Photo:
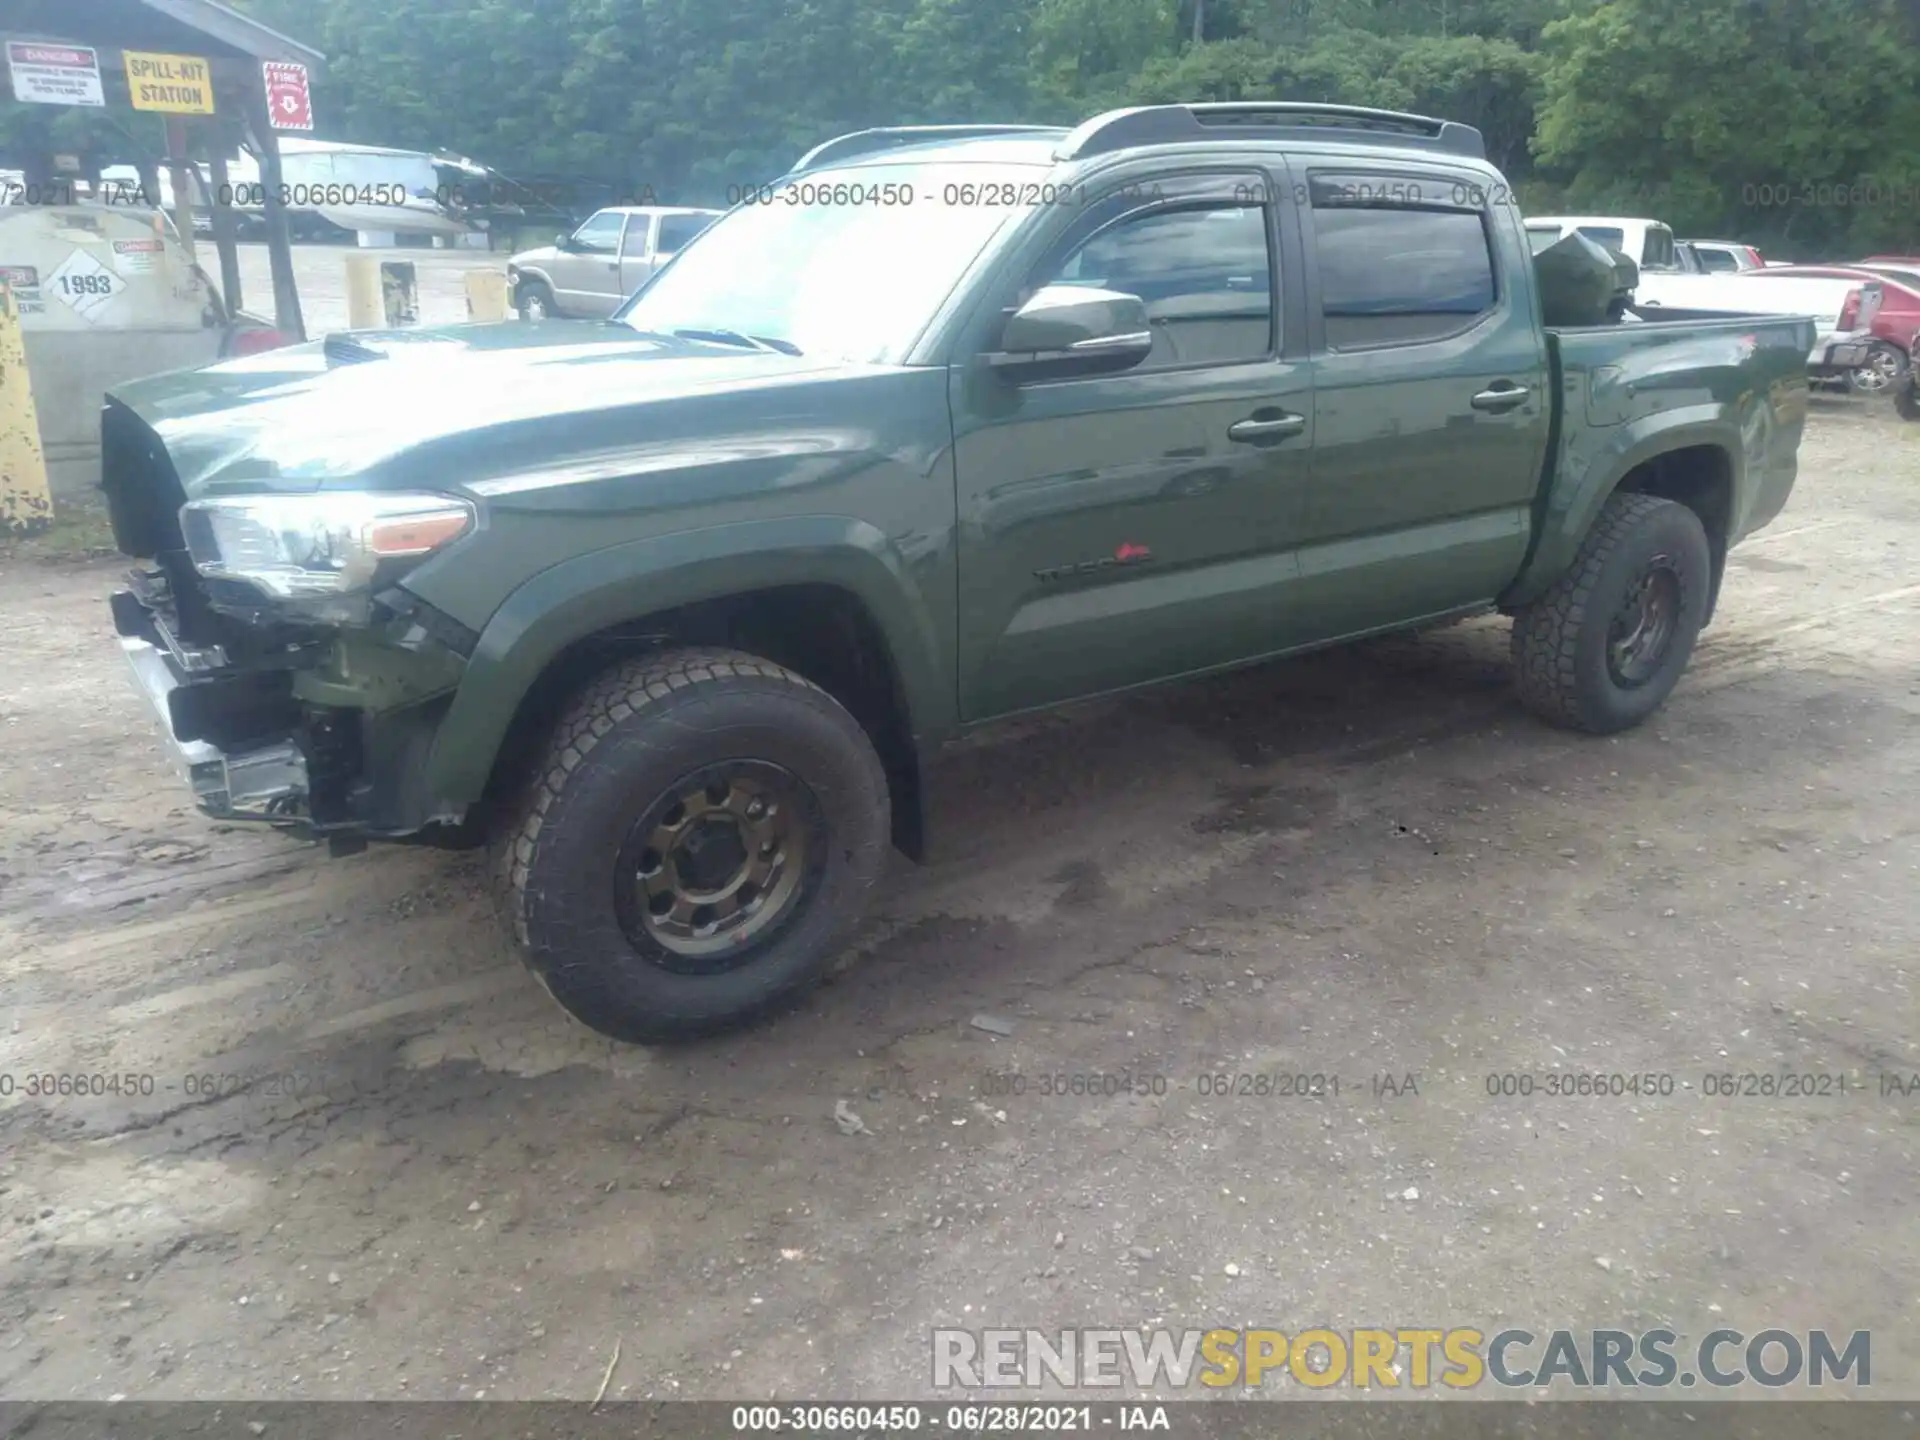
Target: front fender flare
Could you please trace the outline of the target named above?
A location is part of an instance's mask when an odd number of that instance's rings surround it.
[[[867,610],[888,647],[907,711],[906,724],[916,746],[936,743],[953,725],[954,701],[949,668],[938,661],[949,650],[899,552],[876,526],[844,516],[809,516],[737,523],[661,535],[592,552],[541,571],[510,594],[482,630],[428,757],[428,792],[450,809],[469,807],[482,797],[503,740],[524,698],[549,664],[572,644],[611,626],[686,605],[785,585],[828,584],[850,592]]]

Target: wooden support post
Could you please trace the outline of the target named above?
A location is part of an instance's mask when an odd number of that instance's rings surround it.
[[[244,306],[236,243],[236,226],[231,202],[233,198],[224,150],[226,141],[225,132],[216,132],[209,164],[212,195],[208,196],[213,237],[218,256],[223,295],[229,317],[236,315]]]
[[[193,198],[191,171],[187,158],[185,117],[168,113],[164,118],[173,201],[173,220],[189,260],[198,263],[192,222]]]
[[[277,139],[266,110],[263,82],[257,81],[246,90],[245,105],[247,123],[257,151],[274,300],[275,328],[304,342],[306,334],[292,268],[290,229],[281,191],[284,181]]]

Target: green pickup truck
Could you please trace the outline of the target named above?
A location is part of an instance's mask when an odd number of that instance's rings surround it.
[[[1779,513],[1794,483],[1814,323],[1759,315],[1548,328],[1521,218],[1472,127],[1392,112],[1278,104],[1191,105],[1109,112],[1078,127],[974,126],[864,131],[830,141],[730,211],[606,320],[363,332],[118,387],[103,410],[104,480],[119,548],[140,562],[112,606],[120,640],[207,814],[283,827],[349,851],[371,839],[492,844],[502,907],[529,964],[567,1011],[604,1033],[639,1042],[713,1030],[763,1011],[819,974],[850,938],[893,846],[918,859],[926,837],[922,768],[962,729],[1020,712],[1493,609],[1511,615],[1518,694],[1547,721],[1596,734],[1632,727],[1663,703],[1713,611],[1729,547]]]

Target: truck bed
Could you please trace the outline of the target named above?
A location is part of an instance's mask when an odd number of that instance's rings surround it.
[[[1556,405],[1542,474],[1540,527],[1547,534],[1560,529],[1548,508],[1577,507],[1592,475],[1619,473],[1655,427],[1670,433],[1675,424],[1697,427],[1703,445],[1726,435],[1729,421],[1739,429],[1741,473],[1728,477],[1736,513],[1729,517],[1728,544],[1766,523],[1783,507],[1796,473],[1796,454],[1807,410],[1807,356],[1819,333],[1814,318],[1755,314],[1678,314],[1662,309],[1659,320],[1583,327],[1545,328]]]

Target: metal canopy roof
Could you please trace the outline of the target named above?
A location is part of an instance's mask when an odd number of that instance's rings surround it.
[[[192,54],[210,58],[276,60],[301,63],[317,78],[324,69],[325,55],[215,0],[8,0],[6,21],[0,27],[9,38],[63,41],[105,49],[129,49]]]

